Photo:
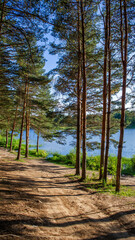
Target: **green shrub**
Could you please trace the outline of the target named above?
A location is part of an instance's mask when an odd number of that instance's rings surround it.
[[[18,150],[19,143],[19,139],[13,138],[12,145],[12,149],[14,150]],[[6,147],[6,137],[1,135],[0,136],[0,146],[2,147]],[[8,141],[8,148],[10,148],[11,138],[9,138]],[[25,144],[22,144],[21,150],[22,149],[23,151]]]
[[[110,155],[108,159],[108,173],[114,176],[116,175],[117,163],[117,157],[116,156]]]
[[[61,164],[73,166],[75,167],[76,159],[76,155],[74,150],[72,150],[69,154],[65,155],[60,154],[57,152],[51,153],[52,156],[47,158],[47,160],[53,162]]]
[[[51,157],[49,156],[48,155],[47,160],[55,163],[65,163],[65,156],[60,154],[56,152],[55,153],[51,153],[52,156]]]
[[[76,154],[75,150],[70,151],[69,154],[65,155],[60,154],[57,152],[51,153],[52,155],[51,157],[47,156],[49,155],[46,151],[42,150],[39,150],[38,154],[37,151],[34,149],[30,150],[29,151],[29,155],[35,157],[40,157],[47,158],[47,160],[57,163],[71,166],[75,167],[76,161]],[[122,167],[121,165],[122,174],[135,176],[135,156],[134,154],[132,158],[128,158],[124,157],[122,159]],[[86,163],[87,169],[92,170],[99,170],[100,166],[100,156],[87,156],[86,159]],[[110,155],[108,161],[108,173],[114,176],[116,175],[117,163],[117,157],[112,155]],[[19,139],[13,138],[13,140],[12,149],[16,151],[18,150],[19,143]],[[0,135],[0,147],[5,147],[6,145],[6,137],[2,135]],[[24,155],[25,155],[25,150],[26,146],[23,142],[22,144],[21,149],[21,154]],[[10,146],[10,137],[8,143],[8,149]],[[31,144],[30,147],[33,147]]]
[[[133,155],[132,159],[131,157],[132,165],[133,170],[135,170],[135,155]]]
[[[46,158],[48,155],[48,153],[47,152],[43,150],[39,150],[38,152],[34,149],[30,150],[29,151],[29,156],[40,157]]]
[[[55,163],[67,165],[75,167],[76,161],[76,155],[75,150],[72,150],[69,154],[65,155],[59,154],[58,152],[52,153],[52,157],[48,157],[47,160]],[[122,168],[122,174],[135,175],[135,155],[131,158],[127,158],[123,157],[122,160],[122,165],[121,170]],[[100,156],[87,156],[86,161],[86,163],[87,169],[92,170],[96,170],[98,171],[100,167]],[[110,155],[108,161],[108,173],[114,176],[114,179],[116,175],[117,163],[117,157],[112,155]]]
[[[86,165],[88,169],[93,170],[99,170],[100,164],[100,156],[92,156],[88,157],[87,155],[86,161]]]
[[[75,166],[76,162],[76,154],[74,150],[70,151],[70,153],[66,155],[66,159],[65,159],[67,164],[70,165]]]
[[[135,156],[134,154],[132,158],[127,158],[123,157],[122,160],[122,174],[135,176]]]
[[[19,144],[19,139],[17,139],[13,138],[12,149],[14,150],[18,150]]]
[[[5,147],[6,145],[6,138],[5,137],[0,135],[0,147]]]

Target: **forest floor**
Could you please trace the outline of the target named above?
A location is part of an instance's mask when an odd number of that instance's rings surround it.
[[[135,239],[135,199],[132,197],[123,197],[107,194],[109,193],[100,193],[95,190],[89,190],[83,187],[83,185],[76,180],[69,179],[66,175],[71,174],[76,170],[53,164],[41,159],[26,159],[22,162],[15,160],[16,156],[1,148],[0,149],[0,176],[1,180],[0,197],[0,239],[5,240],[16,239],[14,240],[25,239],[30,240],[47,239],[52,240],[91,239],[96,240],[104,239],[108,240],[115,239]],[[130,178],[126,177],[123,181],[135,188],[135,177]]]

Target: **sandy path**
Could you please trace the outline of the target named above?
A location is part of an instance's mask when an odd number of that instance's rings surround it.
[[[59,240],[78,239],[135,239],[135,202],[133,198],[122,198],[109,195],[96,193],[95,191],[85,191],[80,184],[76,181],[69,180],[65,175],[75,172],[73,170],[40,160],[32,160],[30,159],[24,162],[20,162],[14,161],[15,156],[3,150],[0,150],[0,161],[1,167],[0,171],[1,181],[0,209],[1,213],[0,222],[0,239],[52,239],[50,240],[59,239]]]

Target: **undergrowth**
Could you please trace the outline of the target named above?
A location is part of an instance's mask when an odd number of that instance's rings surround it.
[[[76,159],[76,154],[75,150],[70,151],[68,154],[64,155],[60,154],[57,152],[51,153],[47,153],[47,152],[43,150],[39,150],[38,152],[34,149],[30,149],[29,152],[29,156],[34,157],[40,157],[44,158],[49,161],[54,163],[63,165],[71,167],[75,167]],[[134,154],[132,158],[128,158],[124,157],[122,158],[122,162],[121,171],[122,175],[128,175],[135,176],[135,156]],[[86,165],[88,170],[98,171],[100,167],[100,156],[87,156],[86,161]],[[113,155],[110,155],[108,161],[108,174],[110,174],[114,176],[114,178],[116,174],[117,158],[117,157]],[[17,152],[19,144],[19,139],[15,139],[14,137],[13,142],[12,149]],[[6,138],[0,135],[0,146],[5,147],[6,143]],[[25,155],[25,145],[23,141],[21,148],[21,155]],[[33,145],[29,145],[30,148],[35,146]],[[8,147],[9,148],[10,146],[10,142],[9,140]]]
[[[98,180],[95,176],[94,179],[92,175],[92,177],[90,177],[87,175],[86,179],[83,181],[82,181],[80,176],[74,175],[67,175],[70,179],[80,181],[84,188],[89,189],[90,189],[94,190],[97,194],[98,192],[103,193],[107,193],[119,196],[131,197],[135,197],[135,190],[129,187],[121,185],[121,191],[118,193],[116,193],[115,188],[116,188],[113,177],[112,179],[108,179],[108,183],[106,184],[105,184],[100,180]]]
[[[55,163],[70,166],[75,167],[76,157],[75,149],[69,153],[70,154],[64,155],[60,154],[56,152],[48,155],[47,160],[52,162]],[[128,158],[124,157],[122,159],[122,168],[121,166],[122,172],[121,170],[122,175],[128,175],[135,176],[135,154],[132,158]],[[88,170],[98,171],[100,167],[100,156],[87,156],[86,163],[87,167],[87,171]],[[114,176],[115,178],[116,173],[117,161],[117,157],[112,155],[109,156],[108,165],[108,174],[110,174]]]
[[[48,154],[46,151],[42,150],[39,149],[38,153],[35,149],[30,149],[29,152],[29,156],[32,157],[40,157],[45,158],[49,155]],[[19,139],[15,139],[14,137],[12,145],[12,149],[13,151],[17,151],[18,149],[19,143]],[[0,147],[6,147],[6,138],[0,135]],[[26,145],[25,146],[24,141],[22,141],[21,150],[21,155],[25,156],[23,155],[25,155],[25,151]],[[7,147],[9,150],[10,146],[10,139],[8,142],[8,147]],[[36,146],[34,145],[30,145],[29,143],[29,148]]]

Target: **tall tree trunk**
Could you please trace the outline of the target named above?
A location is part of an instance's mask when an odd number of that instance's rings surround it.
[[[128,36],[128,29],[127,12],[127,1],[125,0],[123,0],[124,4],[124,17],[123,14],[122,0],[120,0],[120,7],[121,25],[121,56],[123,68],[123,78],[122,95],[122,102],[121,115],[120,130],[120,134],[118,150],[117,168],[116,181],[116,192],[119,192],[120,190],[120,185],[121,167],[122,150],[123,146],[124,131],[125,117],[125,112],[126,94],[126,90],[127,72],[127,54]],[[124,18],[124,23],[125,35],[123,38],[123,16]]]
[[[108,5],[107,1],[109,0],[106,0],[106,12],[105,29],[105,41],[104,58],[104,65],[103,82],[103,110],[102,125],[102,129],[101,146],[101,151],[100,168],[99,179],[102,179],[103,177],[104,158],[105,146],[105,141],[106,125],[106,107],[107,91],[107,54],[108,50],[107,52],[108,46],[108,16],[107,11]]]
[[[110,46],[111,32],[111,23],[110,6],[110,0],[108,0],[108,11],[107,9],[108,13],[107,12],[108,16],[108,106],[107,119],[107,123],[106,140],[106,149],[105,156],[104,173],[104,179],[106,183],[107,180],[107,175],[108,159],[109,151],[110,135],[110,126],[111,110],[111,50]]]
[[[78,7],[78,20],[77,24],[78,32],[78,71],[77,88],[77,141],[76,158],[76,175],[80,175],[80,166],[81,150],[81,48],[80,31],[80,2],[79,0],[77,1]]]
[[[30,123],[30,119],[28,107],[29,107],[28,104],[29,106],[28,102],[29,104],[29,86],[28,84],[27,91],[27,95],[26,100],[27,98],[26,103],[26,148],[25,157],[28,158],[29,152],[29,135]]]
[[[26,101],[27,84],[27,81],[25,84],[25,91],[24,98],[23,111],[22,118],[21,129],[20,134],[19,147],[18,151],[17,160],[19,160],[20,159],[21,149],[22,140],[23,130],[25,115]]]
[[[6,1],[4,0],[2,4],[1,2],[1,10],[0,23],[0,32],[1,34],[3,20],[4,16],[4,12],[5,4]]]
[[[83,150],[82,148],[83,152],[82,167],[82,179],[83,181],[86,177],[86,103],[87,95],[86,91],[87,87],[86,74],[86,60],[85,43],[85,35],[84,12],[83,0],[81,0],[81,13],[82,29],[82,53],[83,69],[83,97],[82,102],[83,108],[82,106],[83,116]]]
[[[38,131],[37,138],[37,154],[39,150],[39,133]]]
[[[13,136],[15,128],[17,115],[18,108],[18,104],[16,108],[15,116],[12,129],[11,136],[10,149],[11,152],[12,150]]]
[[[81,139],[83,139],[83,102],[81,100]]]
[[[6,129],[6,148],[8,148],[8,129]]]
[[[30,125],[29,114],[27,110],[26,113],[26,148],[25,157],[28,158],[29,152],[29,133]]]

